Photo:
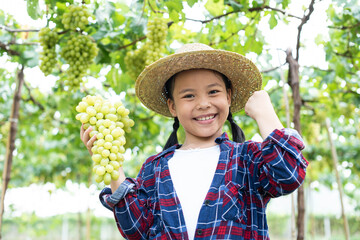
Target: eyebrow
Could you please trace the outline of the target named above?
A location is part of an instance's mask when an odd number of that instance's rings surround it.
[[[178,92],[178,94],[183,94],[189,92],[193,92],[196,90],[189,88],[185,88],[187,89],[184,89]],[[221,84],[217,83],[212,83],[214,84],[210,84],[204,88],[210,88],[218,86],[222,87],[221,86]]]
[[[193,89],[188,88],[184,89],[180,91],[179,90],[179,94],[183,94],[187,92],[192,92],[196,91]]]

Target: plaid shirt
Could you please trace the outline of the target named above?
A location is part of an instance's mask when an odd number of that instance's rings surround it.
[[[275,130],[261,143],[250,141],[243,143],[237,143],[230,141],[225,133],[215,141],[220,147],[220,156],[214,177],[200,211],[194,239],[269,239],[268,228],[266,218],[266,207],[271,197],[278,197],[292,192],[300,186],[304,179],[308,163],[304,158],[301,151],[304,147],[303,141],[296,131],[291,129]],[[104,206],[114,212],[117,225],[122,235],[128,239],[189,239],[180,203],[172,183],[167,161],[173,156],[175,149],[181,146],[177,145],[147,159],[143,165],[136,179],[127,178],[112,195],[110,188],[105,188],[100,194],[100,200]]]

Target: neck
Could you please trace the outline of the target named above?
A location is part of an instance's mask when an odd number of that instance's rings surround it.
[[[199,148],[206,148],[211,147],[216,145],[215,139],[218,137],[210,137],[212,138],[200,139],[191,139],[186,138],[183,144],[180,148],[182,150],[194,149]]]

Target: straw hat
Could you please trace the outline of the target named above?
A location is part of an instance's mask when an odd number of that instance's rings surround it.
[[[137,78],[135,86],[136,94],[140,100],[147,108],[167,117],[172,117],[167,105],[167,99],[164,87],[167,80],[175,74],[184,70],[197,69],[208,69],[217,71],[225,75],[231,81],[232,87],[232,99],[230,108],[232,112],[237,112],[243,109],[249,97],[256,91],[261,89],[262,79],[260,72],[253,62],[241,55],[236,53],[222,50],[216,50],[204,44],[196,43],[191,44],[186,44],[176,51],[176,53],[165,57],[158,60],[146,67]]]

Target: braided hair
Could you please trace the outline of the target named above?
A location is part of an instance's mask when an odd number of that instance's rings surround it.
[[[245,137],[244,133],[241,128],[237,125],[233,119],[231,112],[229,108],[229,113],[227,119],[229,121],[231,128],[232,133],[233,141],[241,143],[245,141]],[[179,127],[179,121],[177,117],[175,117],[174,120],[173,126],[173,130],[168,139],[163,149],[164,150],[176,144],[178,144],[177,131]],[[175,78],[177,74],[175,74],[166,82],[164,87],[168,100],[169,98],[173,100],[173,96],[172,96]],[[232,89],[230,80],[224,75],[216,71],[213,72],[221,75],[222,78],[225,84],[227,90],[228,90]]]

